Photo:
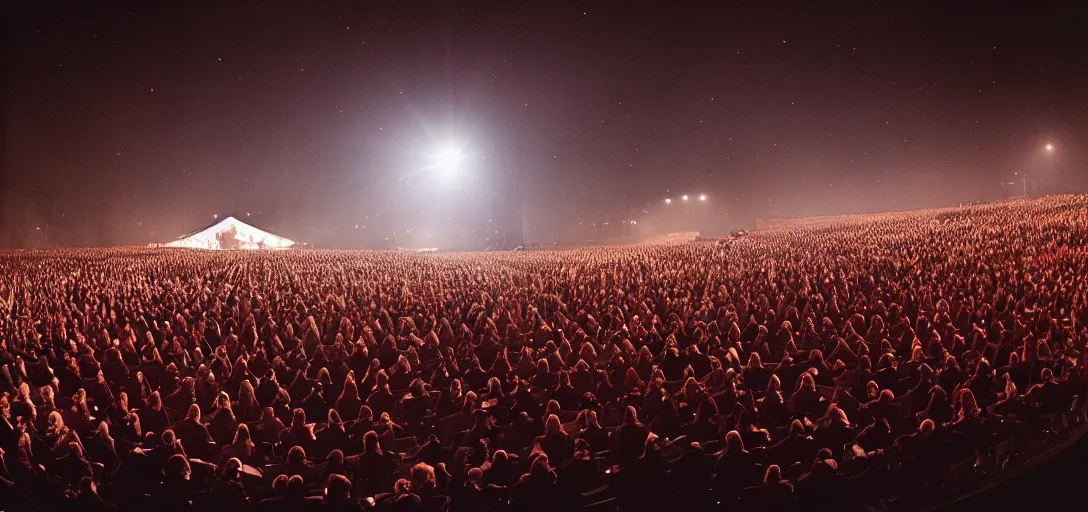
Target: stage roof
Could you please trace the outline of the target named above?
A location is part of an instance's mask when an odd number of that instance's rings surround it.
[[[274,250],[290,248],[296,245],[294,241],[265,231],[245,223],[233,217],[228,217],[208,227],[163,245],[167,247],[173,247],[218,250]]]

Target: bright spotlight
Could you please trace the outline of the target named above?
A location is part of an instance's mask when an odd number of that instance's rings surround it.
[[[666,198],[665,201],[666,204],[671,204],[672,201],[671,198]]]
[[[700,202],[701,201],[705,201],[706,200],[706,196],[705,194],[701,194],[699,197]]]
[[[433,166],[442,172],[447,173],[452,173],[458,169],[465,159],[465,156],[462,150],[452,145],[448,145],[435,152]]]
[[[1053,145],[1048,143],[1047,145],[1046,143],[1045,149],[1049,152],[1053,151],[1054,150],[1054,146]]]
[[[689,195],[683,195],[682,198],[682,200],[687,201],[689,199],[688,196]]]

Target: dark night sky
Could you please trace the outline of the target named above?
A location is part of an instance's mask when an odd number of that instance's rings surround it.
[[[534,2],[407,1],[397,2],[46,2],[25,2],[9,21],[4,97],[4,158],[0,186],[0,246],[133,244],[169,240],[213,222],[212,215],[234,215],[286,236],[327,246],[359,247],[380,245],[395,213],[412,211],[417,235],[443,236],[502,214],[493,196],[524,197],[525,239],[535,241],[601,236],[576,227],[634,216],[665,223],[664,197],[703,193],[710,197],[698,215],[704,226],[737,227],[757,218],[940,206],[1001,196],[1000,184],[1023,172],[1070,191],[1086,185],[1083,142],[1088,135],[1088,12],[1083,3],[1012,2],[799,2],[797,6],[765,2]],[[446,140],[463,145],[470,158],[457,181],[419,174],[423,155]],[[405,173],[414,177],[407,187],[394,187]]]

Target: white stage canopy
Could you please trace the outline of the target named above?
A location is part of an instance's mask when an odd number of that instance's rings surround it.
[[[187,248],[217,250],[276,250],[292,248],[297,244],[293,241],[262,230],[247,224],[233,217],[228,217],[211,226],[163,245],[165,247]]]

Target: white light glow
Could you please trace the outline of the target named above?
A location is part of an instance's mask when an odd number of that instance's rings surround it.
[[[705,201],[706,200],[706,196],[705,194],[701,194],[699,197],[700,202],[701,201]]]
[[[452,173],[457,171],[465,159],[464,152],[459,148],[451,144],[443,147],[435,152],[433,159],[433,167],[443,173]]]
[[[686,201],[689,199],[688,195],[683,195],[682,198],[685,202]]]
[[[1048,152],[1055,150],[1053,145],[1048,143],[1045,147]]]
[[[665,201],[666,204],[671,204],[672,201],[671,198],[666,198]]]

